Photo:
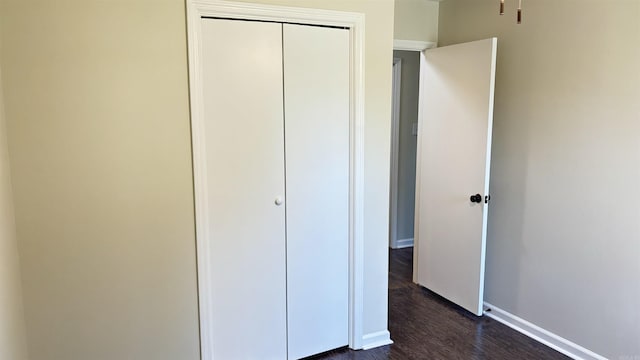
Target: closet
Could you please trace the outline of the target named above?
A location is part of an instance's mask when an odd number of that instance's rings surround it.
[[[349,201],[350,38],[348,29],[241,20],[202,18],[201,50],[202,56],[204,137],[207,179],[208,235],[212,296],[212,346],[214,359],[296,359],[348,345]]]

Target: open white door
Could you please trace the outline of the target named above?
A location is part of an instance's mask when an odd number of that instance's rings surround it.
[[[485,262],[485,253],[491,148],[497,38],[484,40],[427,50],[423,53],[421,98],[423,111],[419,120],[418,164],[416,185],[415,276],[416,282],[479,316],[482,312]]]

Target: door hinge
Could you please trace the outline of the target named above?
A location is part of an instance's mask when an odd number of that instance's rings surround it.
[[[488,204],[491,199],[490,195],[486,195],[485,198],[485,204]]]

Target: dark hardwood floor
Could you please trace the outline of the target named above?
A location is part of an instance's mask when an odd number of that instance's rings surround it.
[[[561,359],[565,360],[569,358],[517,332],[502,324],[487,317],[477,317],[431,292],[412,283],[412,249],[390,250],[389,299],[389,328],[394,344],[366,351],[355,351],[347,349],[336,350],[308,359],[360,360],[461,359],[506,359],[513,360],[536,359]]]

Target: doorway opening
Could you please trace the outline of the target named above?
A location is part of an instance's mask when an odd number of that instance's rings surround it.
[[[390,199],[389,247],[391,252],[404,254],[400,257],[405,261],[413,261],[414,232],[415,222],[416,171],[418,120],[420,112],[420,73],[422,50],[435,47],[435,43],[412,41],[394,40],[393,64],[392,101],[391,128]],[[412,274],[405,274],[412,278]]]
[[[415,207],[416,161],[418,114],[419,75],[419,52],[394,50],[393,69],[393,82],[391,146],[390,211],[390,241],[389,245],[391,249],[409,248],[413,246],[413,234]]]

